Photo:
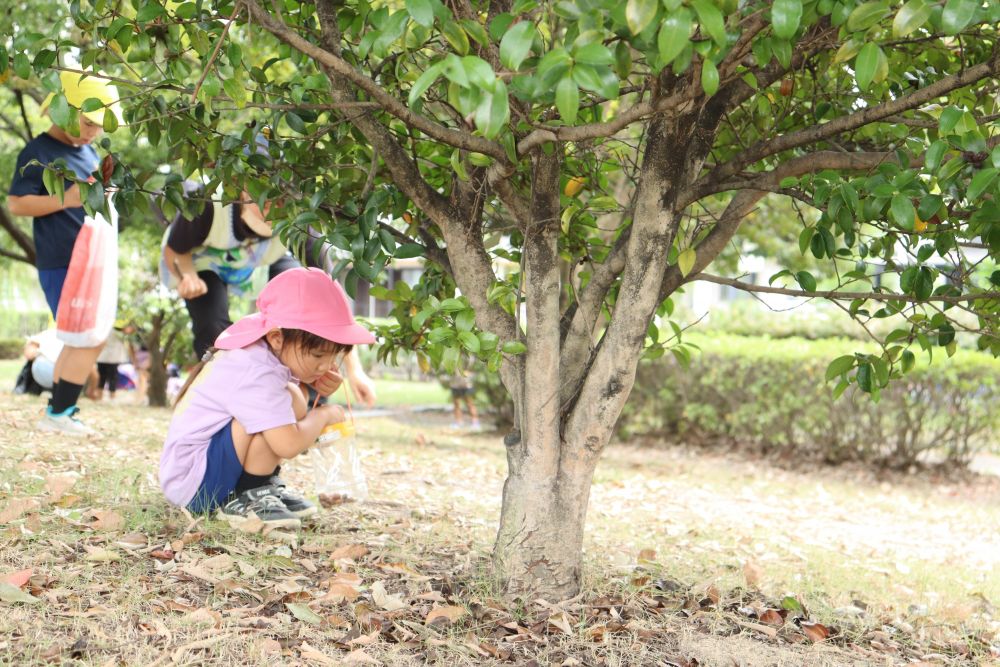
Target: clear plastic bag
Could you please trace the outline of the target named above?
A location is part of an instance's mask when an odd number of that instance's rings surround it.
[[[315,490],[322,504],[328,506],[344,502],[365,500],[368,496],[368,487],[357,447],[353,424],[346,422],[330,425],[324,429],[314,446],[310,449],[309,456],[312,462]]]

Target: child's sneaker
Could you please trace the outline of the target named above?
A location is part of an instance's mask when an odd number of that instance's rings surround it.
[[[271,527],[278,527],[297,528],[301,526],[300,520],[291,513],[275,493],[275,487],[268,485],[246,490],[232,498],[219,509],[218,516],[232,527],[238,528],[248,521],[254,519],[260,520],[265,525]]]
[[[316,505],[305,499],[302,495],[295,491],[288,488],[286,482],[276,475],[269,477],[269,483],[274,489],[274,493],[282,502],[291,514],[297,517],[302,518],[308,517],[314,515],[319,511]]]
[[[51,406],[47,406],[43,417],[36,425],[39,430],[60,433],[72,437],[85,437],[95,435],[96,431],[86,425],[75,416],[79,411],[79,407],[73,406],[60,413],[52,413]]]

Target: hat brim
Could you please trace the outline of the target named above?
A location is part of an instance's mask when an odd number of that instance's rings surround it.
[[[269,330],[282,327],[267,322],[261,313],[255,313],[240,320],[223,331],[215,341],[215,347],[221,350],[230,350],[244,347],[262,338]],[[300,327],[304,330],[330,341],[347,345],[370,344],[375,343],[375,336],[361,325],[355,323],[347,325],[314,325]]]

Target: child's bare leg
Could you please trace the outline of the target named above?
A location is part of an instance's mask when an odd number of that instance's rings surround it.
[[[473,422],[476,422],[478,419],[478,415],[477,410],[472,397],[467,395],[465,399],[466,406],[470,417]]]
[[[456,397],[453,400],[453,420],[455,424],[461,424],[462,420],[461,400]]]
[[[281,462],[281,458],[273,452],[261,434],[248,434],[244,427],[234,419],[231,426],[233,443],[239,460],[245,472],[252,475],[270,475]]]

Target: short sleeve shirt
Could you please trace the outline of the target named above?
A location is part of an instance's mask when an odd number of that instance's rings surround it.
[[[99,164],[97,152],[89,145],[77,147],[62,143],[47,133],[42,133],[30,141],[19,154],[9,192],[11,196],[50,195],[43,183],[43,165],[49,165],[61,158],[79,179],[88,179]],[[36,267],[43,270],[69,267],[73,246],[84,221],[85,213],[83,206],[60,210],[46,216],[33,218],[33,235],[36,248]],[[28,165],[33,161],[38,161],[39,165]],[[67,188],[73,184],[66,181]]]
[[[219,352],[201,371],[176,409],[170,425],[160,463],[159,479],[165,495],[170,502],[178,506],[187,506],[199,488],[205,473],[208,450],[212,436],[235,419],[251,434],[296,423],[292,402],[287,386],[292,379],[291,371],[279,361],[264,341],[259,341],[244,348]]]

